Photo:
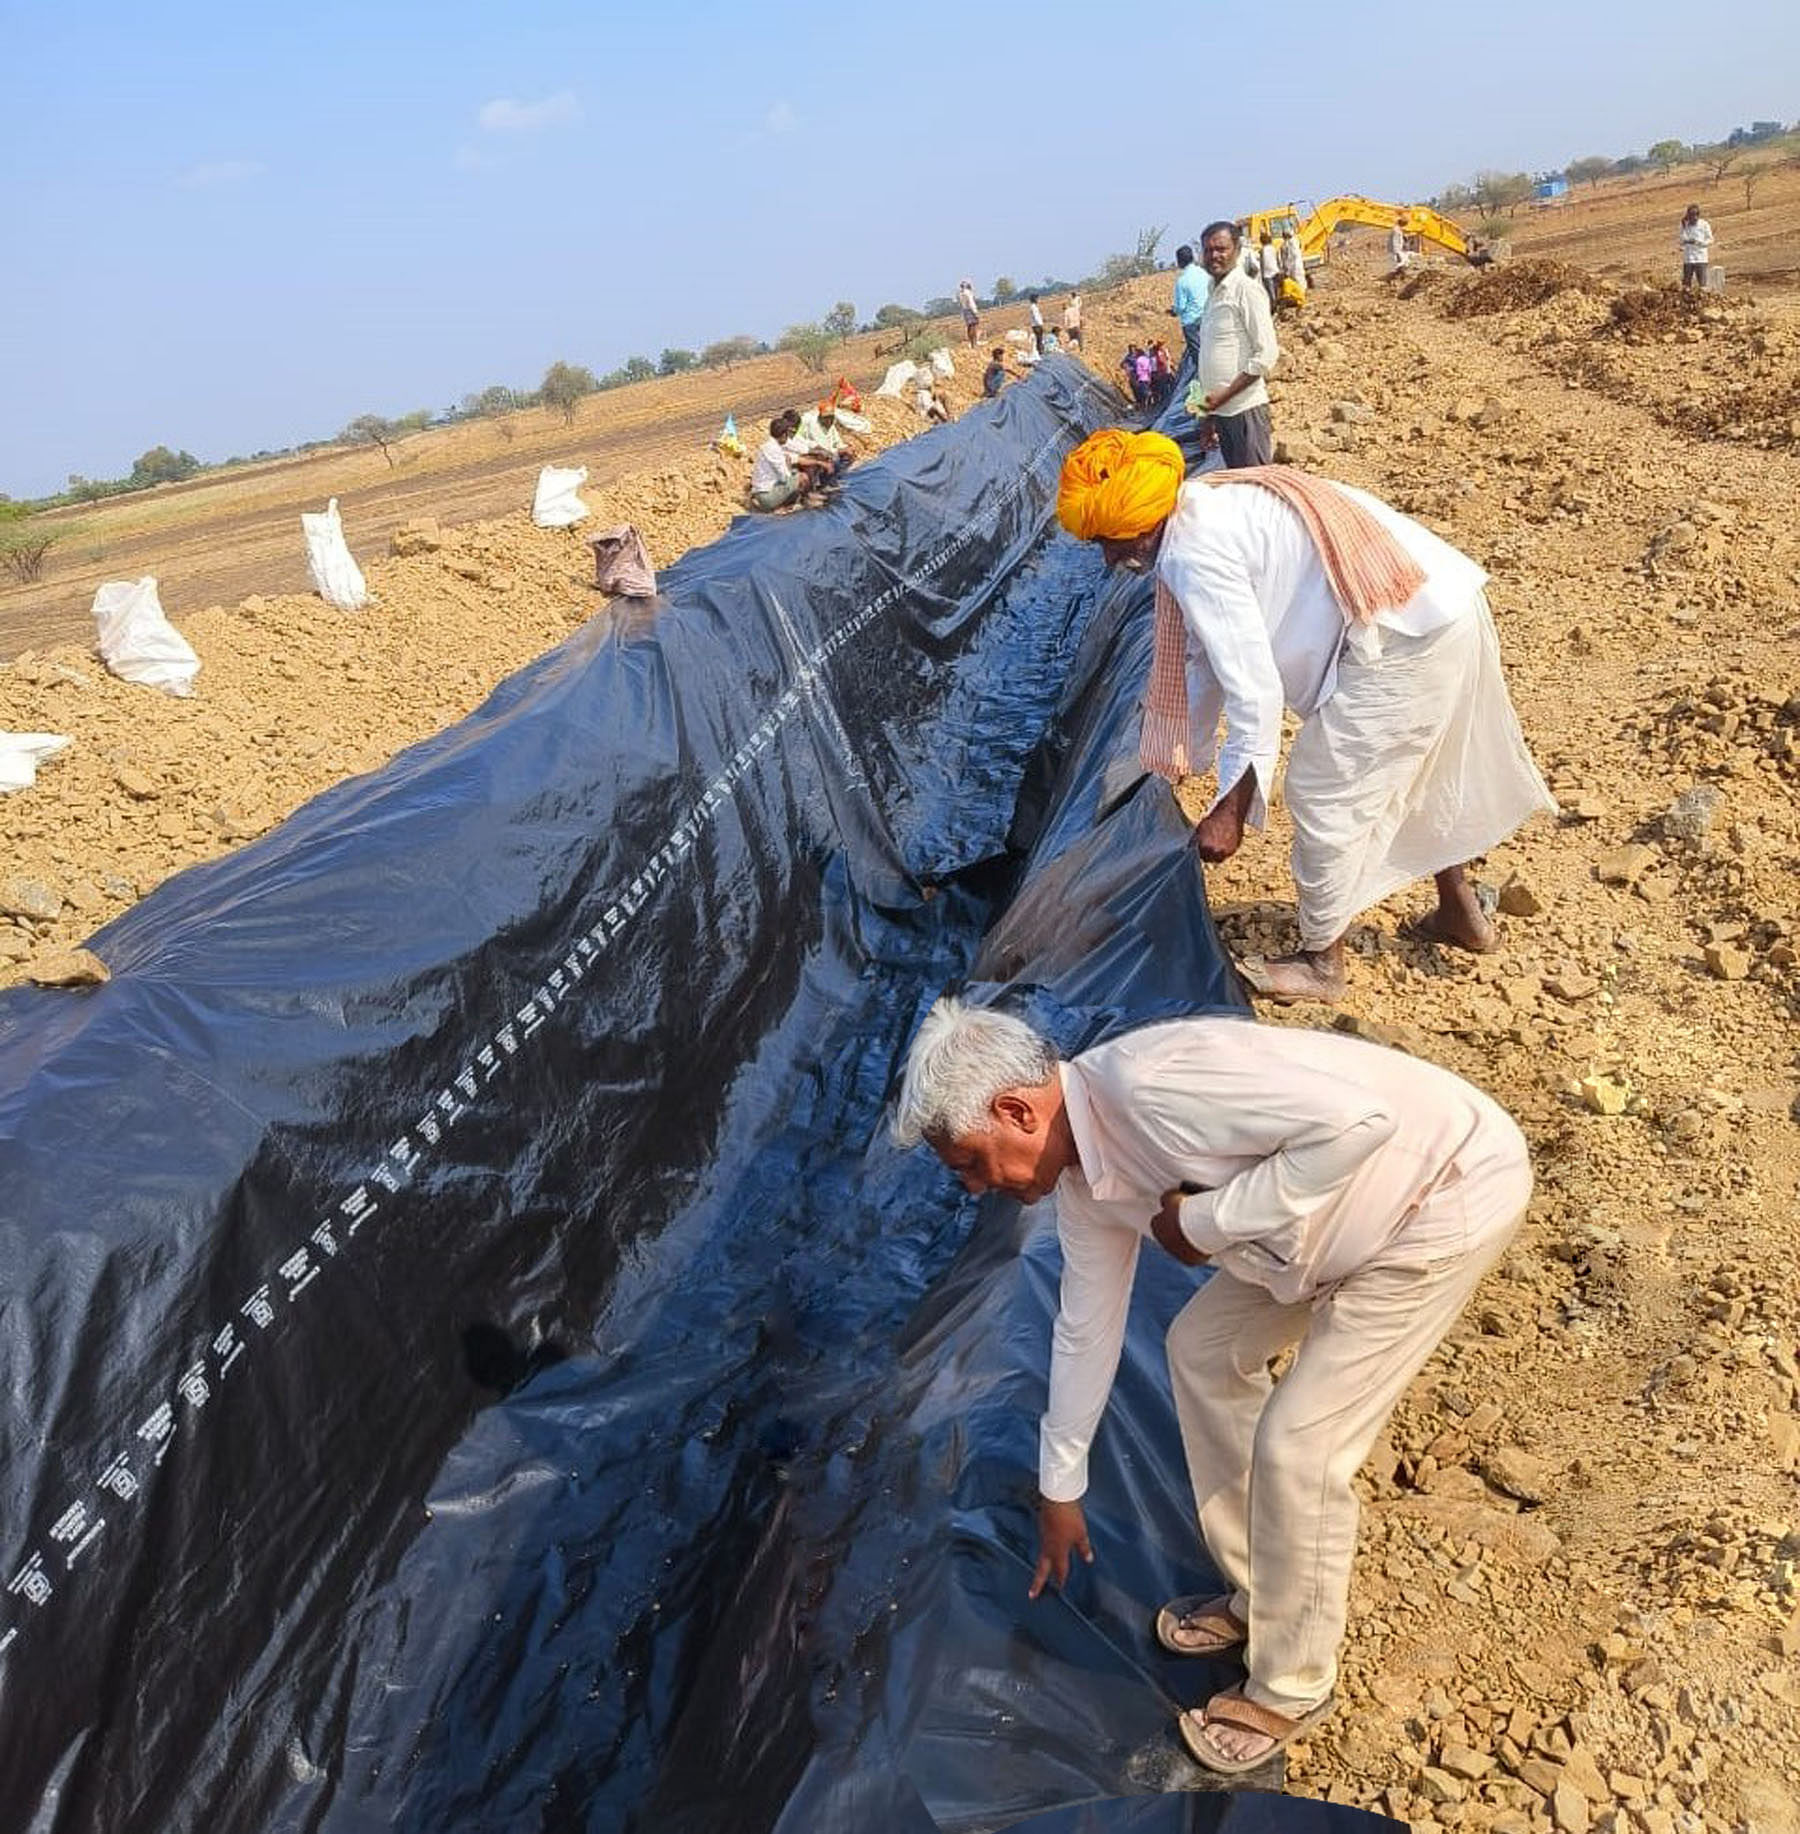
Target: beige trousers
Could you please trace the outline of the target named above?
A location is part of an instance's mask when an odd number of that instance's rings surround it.
[[[1531,1191],[1530,1169],[1515,1133],[1432,1194],[1414,1219],[1432,1227],[1431,1251],[1409,1250],[1407,1229],[1372,1263],[1313,1301],[1281,1304],[1262,1288],[1217,1271],[1176,1318],[1166,1338],[1174,1395],[1202,1538],[1232,1592],[1232,1609],[1249,1625],[1247,1697],[1292,1716],[1321,1703],[1335,1686],[1359,1516],[1352,1481],[1401,1396],[1516,1232]],[[1268,1372],[1271,1358],[1297,1343],[1294,1361],[1278,1384]],[[1463,1251],[1453,1248],[1460,1219]]]

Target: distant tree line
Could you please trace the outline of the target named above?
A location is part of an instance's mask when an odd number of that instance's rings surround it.
[[[1750,153],[1800,138],[1800,123],[1787,124],[1774,120],[1760,120],[1735,128],[1718,142],[1687,143],[1677,138],[1665,138],[1650,144],[1644,152],[1619,156],[1587,155],[1569,160],[1559,172],[1571,186],[1593,186],[1608,178],[1629,177],[1649,172],[1665,174],[1680,165],[1699,164],[1709,168],[1715,185]],[[1560,174],[1485,170],[1466,183],[1449,185],[1432,203],[1447,212],[1476,210],[1483,214],[1483,227],[1495,234],[1505,229],[1508,218],[1537,193],[1538,186]],[[1747,205],[1763,167],[1748,166],[1743,171]]]
[[[868,321],[861,321],[854,302],[840,299],[816,319],[790,325],[773,344],[744,333],[723,337],[696,349],[666,346],[656,360],[638,353],[604,374],[562,358],[549,365],[535,389],[496,384],[468,393],[440,413],[424,408],[395,418],[372,412],[355,415],[332,440],[318,440],[226,458],[223,469],[306,452],[334,444],[379,450],[391,468],[398,464],[397,450],[408,436],[429,427],[484,420],[494,422],[504,439],[514,437],[507,418],[518,411],[543,408],[573,424],[581,402],[593,394],[657,378],[704,370],[728,372],[736,365],[779,351],[791,355],[810,373],[824,372],[838,349],[856,332],[896,332],[896,349],[918,351],[936,340],[933,321],[957,315],[957,300],[939,294],[917,308],[895,302],[882,304]],[[1158,249],[1168,226],[1140,228],[1130,251],[1108,255],[1095,273],[1077,280],[1048,275],[1034,286],[1022,286],[1003,273],[977,302],[986,309],[1007,306],[1038,294],[1062,294],[1076,289],[1100,292],[1158,270]],[[110,481],[70,474],[66,491],[36,501],[39,508],[98,500],[190,477],[203,468],[191,453],[158,446],[140,456],[127,477]]]

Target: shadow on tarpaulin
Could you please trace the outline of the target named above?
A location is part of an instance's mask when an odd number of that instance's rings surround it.
[[[993,1828],[1069,1802],[1192,1785],[1169,1716],[1223,1676],[1161,1661],[1146,1630],[1154,1601],[1207,1579],[1184,1502],[1159,1340],[1192,1276],[1147,1268],[1095,1474],[1096,1564],[1059,1597],[1026,1604],[1035,1441],[1058,1265],[1044,1212],[965,1199],[931,1157],[887,1145],[882,1110],[896,1065],[928,1001],[959,977],[1026,1005],[1071,1048],[1147,1018],[1240,1005],[1173,807],[1146,784],[1101,792],[1135,741],[1135,691],[1147,665],[1146,590],[1052,530],[1060,455],[1108,412],[1079,367],[1055,360],[997,401],[858,470],[828,512],[741,524],[670,571],[654,617],[598,616],[446,732],[319,798],[257,844],[171,880],[92,940],[115,977],[93,992],[0,998],[0,1790],[8,1826],[51,1831]]]

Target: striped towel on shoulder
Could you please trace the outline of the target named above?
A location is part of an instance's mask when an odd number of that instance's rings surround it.
[[[1380,611],[1405,605],[1426,583],[1426,574],[1391,533],[1365,507],[1329,480],[1285,466],[1219,470],[1188,481],[1210,487],[1242,483],[1271,491],[1297,513],[1317,549],[1332,592],[1348,621],[1370,623]],[[1152,661],[1140,741],[1140,759],[1145,768],[1174,781],[1188,773],[1190,728],[1185,661],[1187,634],[1181,608],[1159,573],[1156,577]]]

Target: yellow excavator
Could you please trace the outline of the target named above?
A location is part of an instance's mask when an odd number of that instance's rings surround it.
[[[1397,225],[1413,244],[1433,244],[1478,266],[1486,265],[1493,257],[1458,224],[1429,205],[1388,203],[1357,195],[1344,195],[1314,205],[1310,201],[1254,212],[1237,222],[1240,233],[1252,247],[1271,237],[1279,242],[1291,229],[1297,230],[1306,266],[1311,269],[1327,262],[1331,234],[1342,226],[1361,225],[1390,229]]]

